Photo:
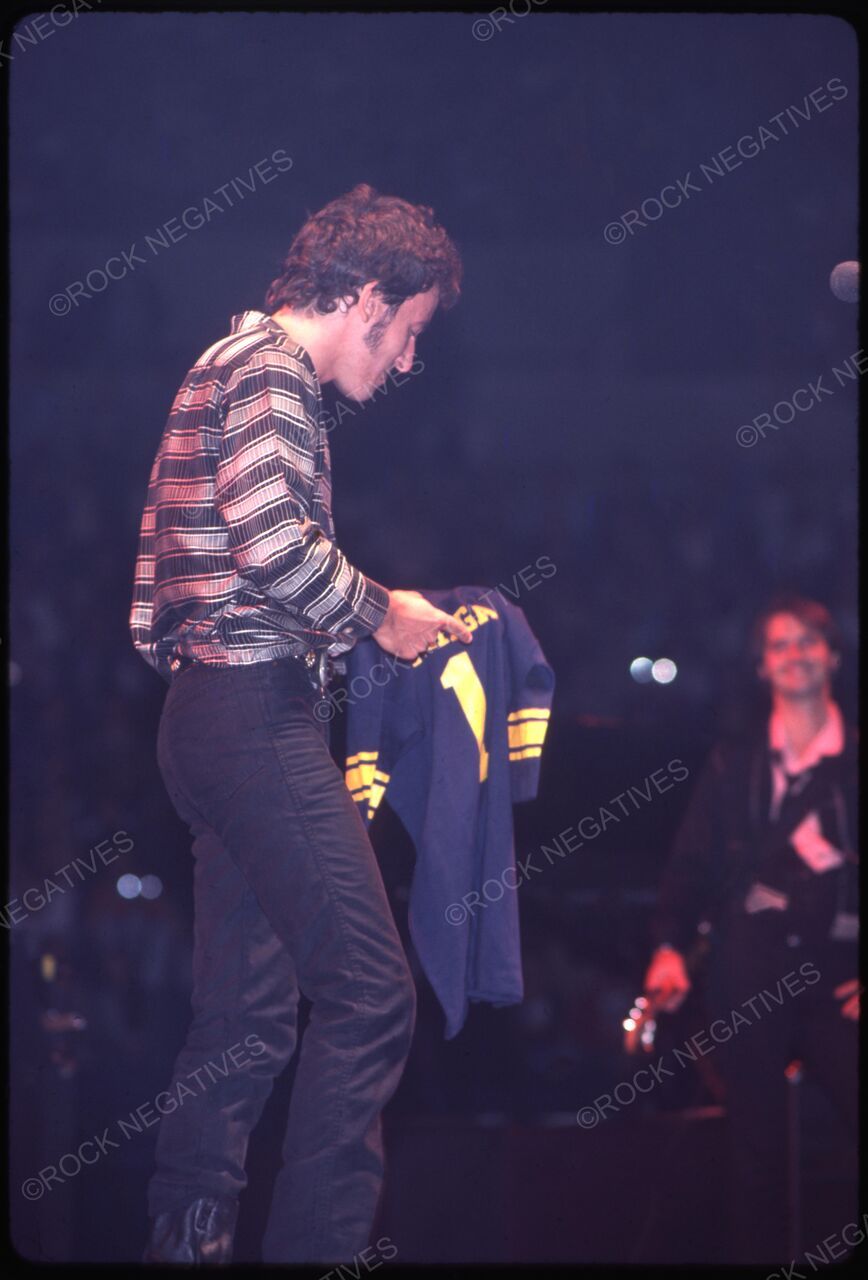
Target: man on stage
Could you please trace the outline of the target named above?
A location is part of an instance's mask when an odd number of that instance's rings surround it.
[[[796,1244],[798,1223],[788,1192],[790,1159],[785,1069],[796,1056],[825,1091],[855,1141],[857,1120],[858,972],[858,866],[856,732],[845,722],[831,692],[831,677],[841,661],[836,629],[824,605],[790,597],[773,603],[757,621],[753,640],[759,675],[771,688],[771,713],[756,739],[717,745],[693,794],[664,877],[654,929],[657,946],[645,979],[646,992],[657,991],[669,1010],[679,1007],[691,985],[683,959],[703,918],[713,924],[704,1028],[724,1085],[732,1161],[729,1199],[733,1216],[734,1262],[783,1264],[794,1260],[792,1250],[812,1246],[812,1239]],[[831,1227],[838,1230],[856,1214],[855,1185],[851,1204],[842,1204]]]
[[[367,1246],[383,1178],[381,1112],[399,1083],[415,1027],[415,989],[368,835],[329,748],[327,730],[313,712],[329,673],[359,638],[371,634],[386,652],[411,661],[433,644],[441,630],[469,643],[471,630],[412,591],[389,591],[349,563],[333,540],[329,447],[319,388],[328,381],[352,401],[368,401],[394,368],[405,374],[413,364],[416,341],[438,307],[451,308],[460,292],[461,262],[455,246],[429,210],[360,185],[311,216],[296,236],[261,311],[244,311],[191,368],[174,401],[151,473],[141,530],[130,624],[136,650],[170,682],[159,727],[158,763],[172,802],[193,835],[195,936],[191,1027],[164,1098],[149,1205],[152,1222],[145,1262],[229,1263],[249,1137],[277,1077],[296,1051],[299,991],[313,1002],[294,1081],[288,1125],[263,1248],[265,1262],[346,1263]]]

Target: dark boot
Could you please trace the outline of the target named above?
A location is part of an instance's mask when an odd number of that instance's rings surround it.
[[[143,1258],[144,1263],[162,1263],[167,1262],[190,1265],[223,1265],[231,1263],[238,1206],[238,1202],[227,1197],[209,1195],[198,1198],[186,1206],[159,1214],[152,1221],[150,1236]]]

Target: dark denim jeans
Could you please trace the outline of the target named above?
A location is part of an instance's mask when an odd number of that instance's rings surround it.
[[[281,1170],[277,1178],[262,1251],[265,1262],[346,1262],[367,1246],[385,1172],[380,1113],[400,1082],[415,1026],[416,991],[369,837],[328,746],[326,727],[313,715],[316,696],[298,659],[287,658],[241,667],[192,666],[177,675],[166,696],[158,737],[158,763],[172,803],[193,834],[195,934],[191,1025],[162,1106],[155,1173],[148,1189],[151,1216],[214,1192],[234,1199],[247,1183],[244,1168],[249,1136],[279,1075],[296,1050],[299,989],[312,1003],[294,1081]]]

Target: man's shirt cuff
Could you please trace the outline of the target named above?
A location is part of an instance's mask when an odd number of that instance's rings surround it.
[[[354,642],[374,632],[382,625],[389,608],[389,590],[374,580],[365,575],[362,595],[353,615],[345,625],[339,629],[340,638]]]

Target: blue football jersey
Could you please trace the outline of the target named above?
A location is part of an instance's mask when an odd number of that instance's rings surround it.
[[[408,831],[417,852],[408,909],[409,931],[421,964],[446,1014],[446,1038],[452,1039],[465,1023],[469,1001],[485,1001],[497,1006],[519,1003],[523,997],[512,803],[536,797],[542,751],[552,703],[555,676],[522,611],[495,589],[466,586],[420,593],[434,605],[462,620],[474,632],[470,644],[441,634],[437,647],[412,662],[397,660],[369,637],[358,642],[347,657],[346,782],[367,826],[371,823],[384,797]]]

